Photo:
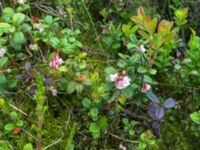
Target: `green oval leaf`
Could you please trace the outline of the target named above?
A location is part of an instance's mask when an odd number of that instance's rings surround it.
[[[24,145],[23,150],[33,150],[32,144],[28,143],[29,144]]]
[[[10,124],[6,124],[4,128],[6,131],[12,131],[15,127],[16,126],[12,123],[8,123]]]
[[[18,26],[23,23],[25,19],[25,15],[21,13],[17,13],[13,16],[12,23],[16,26]]]
[[[0,68],[1,68],[7,63],[8,59],[7,57],[3,57],[1,58],[0,59]]]
[[[142,74],[147,72],[148,71],[145,67],[141,66],[137,69],[137,72]]]
[[[67,92],[68,94],[72,94],[76,89],[76,82],[72,81],[70,81],[67,86]]]
[[[99,110],[96,108],[92,108],[89,113],[92,117],[97,117],[99,113]]]
[[[82,104],[85,108],[89,108],[90,107],[92,103],[89,99],[85,98],[82,100]]]
[[[99,128],[98,124],[94,123],[91,123],[89,129],[89,131],[95,133],[100,132],[100,128]]]
[[[0,25],[0,32],[14,32],[15,31],[15,27],[14,27],[11,25],[7,23],[3,22],[1,22]]]

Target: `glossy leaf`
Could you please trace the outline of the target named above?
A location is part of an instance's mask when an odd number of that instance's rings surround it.
[[[174,99],[170,98],[169,98],[167,99],[166,99],[163,105],[165,108],[172,108],[176,105],[176,101]]]
[[[102,129],[106,128],[107,124],[107,119],[104,115],[103,118],[102,116],[98,122],[99,127]]]
[[[169,33],[171,30],[173,26],[173,22],[170,22],[166,20],[163,20],[159,23],[158,28],[158,34],[161,38],[162,37]]]
[[[86,108],[90,108],[90,107],[92,103],[89,99],[85,98],[82,100],[82,105]]]
[[[151,117],[155,119],[159,119],[163,118],[164,114],[164,108],[159,106],[154,105],[150,105],[148,108],[148,113]]]
[[[148,114],[153,118],[155,118],[156,106],[154,105],[150,105],[148,108]]]
[[[175,35],[175,32],[171,32],[169,33],[168,33],[164,36],[160,42],[160,45],[169,41],[173,39]]]
[[[0,68],[1,68],[7,63],[8,59],[7,57],[3,57],[1,58],[0,59]]]
[[[142,66],[139,66],[137,70],[137,72],[142,74],[148,72],[148,69]]]
[[[20,44],[18,45],[23,44],[26,42],[26,39],[23,33],[21,32],[15,32],[13,38],[14,45],[15,44],[17,45]]]
[[[10,124],[6,124],[4,128],[5,128],[6,131],[12,131],[15,127],[16,126],[12,123],[8,123]]]
[[[99,110],[96,108],[92,108],[89,113],[92,117],[97,117],[99,113]]]
[[[33,150],[32,144],[28,143],[29,144],[24,145],[23,150]]]
[[[153,20],[152,18],[151,25],[150,34],[153,35],[156,29],[157,23],[157,19],[155,17]]]
[[[162,119],[164,116],[164,108],[162,107],[157,107],[155,111],[155,117],[158,119]]]
[[[12,23],[16,26],[18,26],[23,23],[25,19],[25,15],[21,13],[16,13],[13,17]]]
[[[198,124],[200,124],[200,113],[198,112],[192,112],[194,113],[190,114],[190,119],[191,117],[192,121]]]
[[[30,7],[30,5],[26,4],[22,4],[24,5],[20,5],[17,9],[17,12],[23,12],[29,9]]]
[[[112,74],[116,73],[117,72],[115,68],[111,67],[107,67],[106,69],[105,67],[105,73],[109,75]]]
[[[77,83],[76,85],[76,89],[77,93],[80,93],[78,94],[82,93],[83,89],[83,84]]]
[[[148,40],[150,39],[150,36],[145,32],[141,30],[139,30],[138,33],[144,38]]]
[[[4,22],[0,22],[0,32],[14,32],[15,31],[15,27],[13,27],[13,26],[9,24]]]
[[[128,87],[122,90],[122,94],[127,98],[131,98],[133,95],[133,91],[131,87]]]
[[[7,80],[5,75],[4,74],[0,74],[0,85],[4,85],[6,83],[6,79]]]
[[[94,133],[99,132],[100,132],[100,128],[99,128],[98,124],[94,123],[91,123],[89,127],[89,131]]]
[[[3,10],[3,16],[6,17],[12,17],[14,15],[15,11],[13,8],[9,7],[5,7]]]
[[[151,100],[156,103],[160,103],[160,102],[156,95],[153,94],[152,91],[148,91],[147,93],[147,97]]]
[[[70,81],[67,86],[67,92],[68,94],[72,94],[76,89],[76,82],[72,81]]]

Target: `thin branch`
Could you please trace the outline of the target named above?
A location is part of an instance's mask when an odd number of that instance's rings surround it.
[[[62,141],[63,137],[64,136],[61,137],[57,140],[52,143],[44,148],[44,150],[45,150],[57,144],[61,141]]]
[[[22,129],[26,134],[30,136],[34,139],[37,140],[37,137],[34,136],[29,132],[23,128]]]
[[[28,114],[27,114],[23,111],[15,106],[11,104],[9,106],[18,112],[22,114],[27,117],[28,117]]]
[[[108,134],[117,139],[125,142],[137,144],[141,142],[139,141],[135,141],[127,139],[122,138],[117,135],[113,134],[114,133],[110,133]]]

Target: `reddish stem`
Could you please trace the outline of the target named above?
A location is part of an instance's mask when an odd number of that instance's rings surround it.
[[[41,145],[42,139],[41,132],[43,124],[43,122],[42,117],[39,117],[38,124],[38,137],[37,146],[37,150],[41,150]]]

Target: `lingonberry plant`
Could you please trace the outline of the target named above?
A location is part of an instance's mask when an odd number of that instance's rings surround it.
[[[200,39],[194,29],[190,28],[192,35],[188,39],[183,36],[187,26],[188,8],[182,8],[175,10],[171,20],[163,19],[158,15],[147,16],[142,6],[130,13],[119,10],[119,14],[114,8],[120,9],[110,0],[108,6],[100,10],[97,19],[90,12],[94,9],[86,6],[91,2],[84,0],[79,1],[75,0],[55,1],[56,6],[52,8],[51,3],[35,2],[24,0],[18,0],[8,6],[0,3],[1,8],[0,29],[0,108],[1,112],[0,135],[0,150],[19,149],[27,150],[58,149],[68,150],[77,149],[119,149],[123,150],[130,149],[142,150],[147,149],[165,149],[172,145],[171,149],[181,149],[181,137],[187,142],[186,134],[194,138],[199,137],[199,127],[200,122],[199,107],[199,81]],[[127,7],[131,2],[120,1],[120,6]],[[97,8],[102,7],[105,2],[98,2]],[[177,136],[177,147],[172,144]],[[98,20],[98,24],[94,22]]]

